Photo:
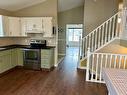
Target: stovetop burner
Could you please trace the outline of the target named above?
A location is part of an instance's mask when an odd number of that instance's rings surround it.
[[[41,49],[46,47],[46,40],[31,40],[30,44],[30,48],[33,49]]]

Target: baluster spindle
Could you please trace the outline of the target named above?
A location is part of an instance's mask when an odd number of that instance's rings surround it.
[[[103,64],[102,66],[103,62],[103,55],[101,55],[101,59],[99,60],[101,60],[100,64],[101,62],[100,67],[100,82],[102,79],[102,68]]]
[[[107,42],[108,38],[108,22],[106,22],[106,26],[105,37],[105,44]]]
[[[117,62],[116,64],[117,58],[116,54],[115,57],[114,68],[116,68]]]
[[[112,32],[112,38],[114,38],[115,28],[115,19],[116,15],[112,20],[113,20]]]
[[[93,51],[94,45],[93,47],[94,43],[94,33],[92,33],[92,37],[90,38],[92,38],[92,42],[90,43],[92,43],[91,47],[91,51]]]
[[[109,21],[109,30],[108,37],[109,35],[108,40],[109,42],[111,38],[111,18]]]
[[[121,66],[121,60],[122,62],[121,58],[122,60],[122,56],[119,56],[119,70]]]
[[[97,48],[97,34],[98,36],[97,32],[98,33],[96,29],[95,32],[96,30],[95,41],[95,51]]]
[[[90,63],[90,56],[91,56],[90,52],[90,48],[88,48],[87,55],[87,63],[86,76],[86,81],[89,81],[89,69],[90,65],[89,67]]]
[[[107,68],[107,64],[108,56],[106,53],[105,62],[105,68]]]
[[[92,64],[92,70],[91,79],[92,81],[94,77],[94,73],[93,75],[94,71],[94,63],[95,65],[94,60],[94,55],[93,53]]]
[[[98,74],[98,65],[99,59],[99,55],[97,53],[97,57],[96,66],[96,70],[95,79],[97,82]]]
[[[98,33],[99,37],[98,35],[98,49],[100,47],[100,43],[101,43],[100,39],[101,35],[101,26],[98,30],[99,35]]]
[[[126,68],[126,64],[127,56],[125,56],[124,61],[124,70]]]

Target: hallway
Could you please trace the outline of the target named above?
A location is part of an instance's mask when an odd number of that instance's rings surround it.
[[[50,72],[39,71],[35,71],[20,69],[16,69],[13,71],[5,75],[0,78],[0,95],[108,95],[106,94],[107,92],[106,87],[104,84],[100,84],[92,83],[85,82],[85,72],[82,70],[78,70],[77,67],[77,59],[75,55],[74,50],[70,50],[72,51],[68,51],[72,54],[68,54],[65,58],[61,64],[59,64],[58,68],[57,68]]]

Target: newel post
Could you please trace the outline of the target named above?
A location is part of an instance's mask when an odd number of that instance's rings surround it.
[[[89,81],[89,70],[90,58],[90,48],[88,48],[87,55],[87,61],[86,74],[86,81]]]

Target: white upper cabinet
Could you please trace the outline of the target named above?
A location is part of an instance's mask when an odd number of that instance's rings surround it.
[[[5,16],[0,15],[0,37],[2,37],[9,36],[9,32],[8,27],[9,29],[8,22],[8,18],[9,17]]]
[[[4,35],[2,36],[9,36],[10,32],[9,34],[9,25],[8,20],[8,16],[2,16],[3,28]]]
[[[39,33],[43,34],[43,37],[52,37],[53,28],[52,17],[14,17],[4,16],[0,15],[0,36],[3,37],[27,37],[27,34],[30,33]]]
[[[21,18],[22,28],[23,33],[25,31],[27,33],[42,33],[43,35],[43,37],[52,37],[52,26],[53,28],[52,21],[52,17],[24,17],[26,18]]]
[[[43,20],[44,33],[43,37],[52,37],[53,27],[52,21],[52,17],[44,17]]]
[[[0,36],[4,36],[3,25],[3,18],[1,14],[0,16]]]
[[[9,36],[22,36],[21,29],[21,23],[20,18],[16,17],[8,17],[9,31]]]
[[[42,18],[40,17],[29,17],[25,18],[22,18],[22,19],[24,22],[23,26],[25,27],[26,32],[29,33],[43,33],[43,29]],[[24,24],[25,24],[26,25],[24,25]]]
[[[26,25],[26,20],[23,18],[21,18],[21,32],[23,36],[27,36]]]

